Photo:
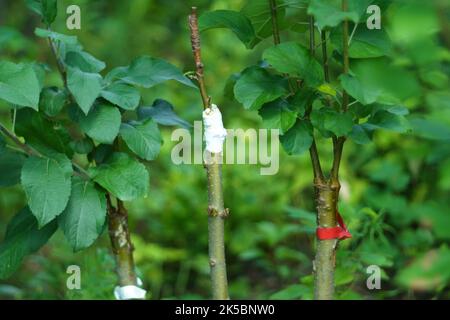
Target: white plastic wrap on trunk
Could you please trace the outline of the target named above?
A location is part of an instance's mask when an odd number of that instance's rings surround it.
[[[205,109],[203,112],[204,136],[206,144],[206,150],[212,153],[221,153],[223,150],[223,144],[227,135],[227,132],[223,125],[221,112],[218,107],[213,103],[210,108]]]
[[[117,301],[118,300],[128,300],[137,299],[141,300],[145,299],[146,294],[146,290],[143,289],[139,287],[143,285],[142,284],[142,280],[138,278],[137,280],[138,284],[139,286],[134,286],[136,285],[131,285],[120,287],[121,286],[116,286],[114,290],[114,295]]]

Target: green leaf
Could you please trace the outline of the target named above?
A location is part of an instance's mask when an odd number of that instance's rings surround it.
[[[368,132],[367,131],[362,125],[354,125],[351,132],[349,133],[349,137],[356,143],[362,145],[367,144],[371,142],[371,139]]]
[[[348,74],[342,74],[339,78],[342,86],[347,93],[364,105],[372,104],[372,103],[376,102],[379,96],[380,92],[379,90],[370,90],[370,88],[366,88],[357,78]]]
[[[49,223],[65,209],[70,195],[71,187],[71,176],[73,172],[72,166],[70,161],[65,155],[56,153],[50,158],[45,158],[29,157],[25,162],[22,169],[21,178],[21,183],[25,192],[29,206],[34,216],[37,218],[39,227],[40,228]]]
[[[49,38],[55,41],[61,42],[66,44],[75,45],[78,43],[77,37],[75,36],[71,36],[40,28],[36,28],[34,32],[36,36],[43,38]]]
[[[250,43],[254,40],[255,36],[255,32],[252,25],[251,21],[243,14],[239,12],[235,11],[227,10],[217,10],[215,11],[206,12],[200,16],[199,21],[199,27],[200,31],[205,31],[210,29],[219,28],[227,28],[234,32],[239,39],[244,43],[247,48],[251,48]]]
[[[253,27],[254,39],[248,43],[247,47],[252,48],[262,40],[269,37],[273,35],[272,22],[272,17],[270,8],[269,4],[267,0],[253,0],[251,1],[246,1],[245,5],[240,12],[250,19],[251,23]],[[279,29],[283,29],[283,24],[281,23],[285,15],[285,8],[282,6],[280,6],[277,11],[278,25]]]
[[[106,79],[110,81],[117,78],[129,84],[141,86],[145,88],[149,88],[166,81],[170,80],[174,80],[190,87],[196,88],[196,86],[186,77],[183,74],[178,68],[164,60],[150,57],[148,56],[144,56],[133,60],[130,66],[126,67],[121,67],[114,69],[107,75]]]
[[[42,6],[42,15],[44,22],[48,25],[52,24],[54,21],[57,15],[57,0],[41,0]]]
[[[0,244],[0,279],[5,279],[11,276],[21,264],[24,257],[40,249],[50,238],[56,230],[57,226],[56,221],[51,222],[42,229],[38,229],[36,220],[27,207],[16,215],[8,225],[4,242]]]
[[[6,187],[15,185],[20,182],[20,175],[21,171],[25,158],[23,155],[7,150],[3,150],[2,151],[0,147],[0,187]]]
[[[75,152],[79,154],[87,154],[91,152],[93,150],[94,146],[92,140],[88,138],[85,138],[85,139],[77,141],[72,141],[70,142],[70,146],[74,151]]]
[[[297,43],[293,42],[287,42],[266,49],[263,54],[263,58],[274,68],[281,73],[285,73],[302,78],[309,86],[316,87],[320,85],[324,82],[324,77],[323,70],[319,62],[312,57],[308,49]]]
[[[405,117],[396,115],[384,110],[380,110],[370,117],[368,121],[365,126],[370,129],[385,129],[397,132],[403,133],[412,129]]]
[[[350,58],[372,58],[384,56],[390,54],[392,50],[392,46],[389,38],[387,34],[383,29],[379,30],[369,30],[364,24],[360,24],[351,40],[351,44],[349,48],[349,54]],[[338,28],[331,33],[331,40],[333,44],[342,55],[342,28]]]
[[[433,119],[414,117],[416,118],[409,119],[412,127],[412,133],[418,136],[429,139],[436,140],[450,140],[450,129],[447,125],[442,122],[439,122]]]
[[[339,137],[341,136],[345,136],[352,131],[353,123],[352,116],[348,113],[341,113],[329,108],[324,107],[318,110],[313,110],[311,117],[311,121],[314,127],[318,128],[321,131],[329,131]]]
[[[137,111],[138,116],[139,120],[144,120],[149,118],[153,119],[157,123],[166,126],[177,126],[188,129],[192,127],[192,125],[178,116],[174,111],[174,107],[168,102],[164,100],[160,99],[156,99],[151,107],[139,107]]]
[[[353,76],[343,75],[340,78],[342,86],[347,90],[349,94],[363,104],[370,104],[374,102],[389,105],[397,105],[402,104],[413,96],[416,96],[421,89],[414,74],[398,66],[392,64],[392,62],[386,58],[374,58],[370,59],[361,59],[352,61],[352,68]]]
[[[103,98],[112,103],[126,110],[135,110],[139,106],[140,98],[140,94],[139,90],[133,87],[126,84],[120,83],[113,83],[106,88],[102,90],[100,94]]]
[[[55,87],[50,87],[44,89],[41,94],[40,99],[39,105],[39,109],[44,112],[47,116],[52,117],[56,116],[62,109],[67,101],[67,96],[66,92],[59,89]]]
[[[81,129],[90,137],[98,142],[106,144],[112,144],[119,132],[121,121],[121,115],[119,110],[114,106],[107,104],[99,104],[92,109],[87,116],[80,114],[78,120]]]
[[[282,134],[286,133],[296,122],[297,116],[297,112],[291,110],[288,102],[284,99],[278,99],[274,101],[266,104],[258,111],[263,120],[263,124],[266,129],[279,129]]]
[[[106,216],[106,201],[105,194],[97,190],[92,182],[84,180],[78,177],[74,177],[72,183],[72,189],[70,198],[66,208],[58,218],[58,223],[64,234],[75,252],[89,247],[99,236],[102,232]]]
[[[280,140],[285,151],[290,155],[299,155],[303,153],[309,149],[313,141],[312,131],[312,127],[309,123],[305,121],[299,120],[295,125],[282,136],[281,135]]]
[[[68,88],[74,97],[77,103],[85,114],[88,114],[93,104],[99,95],[101,91],[102,87],[102,79],[100,75],[96,73],[87,73],[75,68],[67,67],[67,80]]]
[[[134,159],[123,153],[114,153],[107,163],[103,164],[96,168],[91,169],[94,181],[110,192],[116,197],[123,201],[129,201],[143,196],[147,196],[149,181],[149,175],[144,165]]]
[[[65,53],[65,62],[68,66],[79,69],[84,72],[91,73],[98,73],[105,69],[106,66],[104,62],[97,59],[89,53],[82,51],[70,51]]]
[[[71,157],[73,153],[69,145],[71,138],[66,128],[56,123],[49,121],[41,114],[29,109],[18,109],[16,117],[16,134],[25,138],[26,143],[30,145],[44,154],[48,154],[49,149],[60,153],[64,153],[70,157]]]
[[[160,132],[157,124],[151,119],[149,119],[142,124],[136,123],[131,124],[123,123],[120,128],[120,134],[123,139],[129,148],[136,154],[140,157],[146,160],[154,160],[158,155],[160,151],[162,140]]]
[[[345,20],[349,20],[354,22],[358,22],[359,16],[357,12],[353,10],[352,12],[351,10],[344,12],[342,9],[342,0],[311,0],[310,4],[307,11],[309,15],[313,15],[315,19],[316,23],[321,30],[327,27],[336,27]],[[362,1],[360,0],[353,0],[350,2],[358,1]],[[348,8],[351,8],[350,4]]]
[[[244,108],[254,110],[260,109],[262,105],[266,103],[274,100],[286,94],[287,92],[287,82],[280,76],[272,75],[265,69],[258,67],[250,67],[244,71],[234,87],[234,93],[237,101],[243,104]]]
[[[4,100],[12,104],[28,107],[38,110],[40,87],[39,81],[32,65],[33,64],[16,64],[5,61],[0,61],[0,99]]]

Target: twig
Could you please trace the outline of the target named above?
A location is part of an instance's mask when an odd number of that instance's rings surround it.
[[[198,25],[198,20],[197,16],[196,7],[192,7],[192,13],[189,17],[189,24],[191,32],[191,39],[192,51],[194,56],[194,60],[196,65],[196,80],[198,81],[199,87],[200,92],[203,103],[204,109],[209,108],[211,104],[211,100],[207,93],[206,88],[204,81],[204,66],[202,62],[201,55],[201,46],[199,30]]]

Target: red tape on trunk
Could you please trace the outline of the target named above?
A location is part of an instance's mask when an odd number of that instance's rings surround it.
[[[318,239],[321,240],[329,240],[334,239],[343,240],[352,237],[344,222],[342,217],[339,212],[336,211],[336,217],[338,224],[338,226],[329,228],[318,227],[316,230],[316,234]]]

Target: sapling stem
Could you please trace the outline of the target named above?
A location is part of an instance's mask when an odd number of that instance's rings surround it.
[[[216,300],[224,300],[229,299],[226,267],[224,233],[224,221],[228,214],[228,209],[224,208],[223,192],[222,187],[222,168],[221,163],[222,157],[222,153],[211,153],[207,152],[208,161],[204,163],[207,173],[208,197],[208,232],[210,272],[212,289],[212,298]],[[196,8],[193,6],[191,15],[189,17],[189,23],[191,34],[191,41],[193,54],[196,67],[196,79],[199,85],[199,89],[203,104],[204,109],[211,107],[211,100],[207,93],[203,75],[204,66],[201,59],[201,48],[197,14]]]
[[[333,143],[333,162],[330,174],[330,178],[325,181],[320,181],[315,183],[315,195],[317,211],[317,225],[321,228],[331,228],[337,226],[336,215],[340,189],[339,174],[339,170],[342,157],[343,148],[346,138],[334,136],[332,139]],[[333,299],[335,290],[334,277],[336,257],[337,239],[323,240],[318,239],[316,255],[314,263],[315,287],[314,297],[318,300],[329,300]],[[343,30],[343,57],[344,73],[349,73],[349,42],[348,21],[344,21]],[[325,80],[329,82],[328,60],[326,44],[326,37],[324,32],[322,32],[322,51],[323,55]],[[342,112],[347,112],[348,108],[349,100],[348,94],[344,90],[342,102]],[[343,11],[348,11],[348,0],[342,0],[342,7]]]

